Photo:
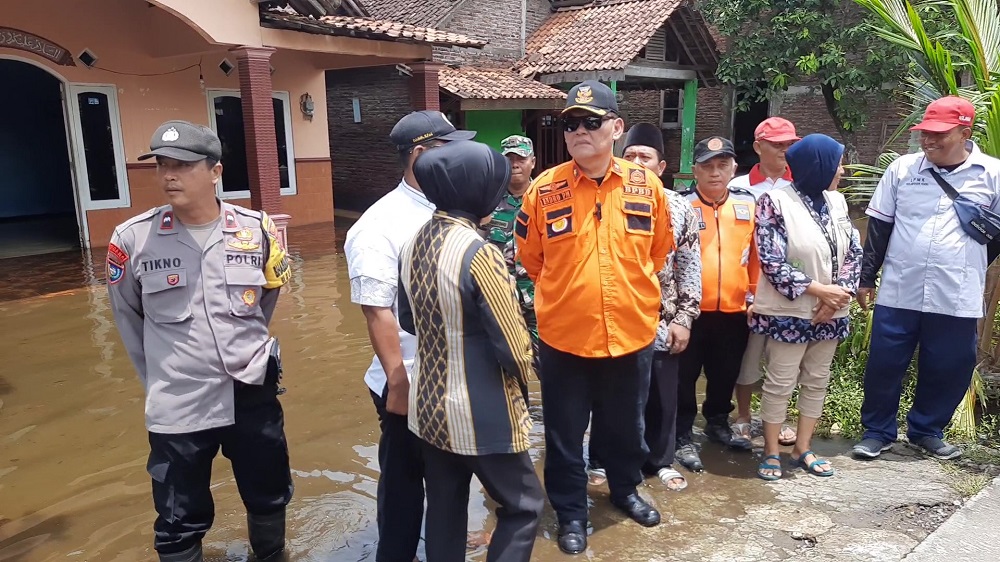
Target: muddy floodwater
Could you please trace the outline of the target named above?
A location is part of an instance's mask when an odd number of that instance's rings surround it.
[[[0,261],[0,507],[0,562],[69,561],[130,562],[156,560],[151,545],[154,514],[145,464],[149,448],[143,422],[143,395],[112,320],[104,279],[103,251],[68,253]],[[373,355],[360,309],[350,303],[347,270],[341,247],[348,222],[293,229],[289,233],[295,273],[280,299],[271,328],[281,341],[288,392],[282,398],[296,492],[288,514],[288,549],[291,562],[373,562],[377,537],[375,514],[377,419],[362,376]],[[690,487],[681,494],[667,492],[654,478],[640,491],[662,510],[663,525],[645,530],[614,512],[607,503],[607,487],[592,488],[590,550],[578,559],[624,561],[688,559],[681,555],[695,544],[733,532],[725,523],[744,515],[744,505],[770,503],[772,489],[754,477],[755,459],[748,453],[727,453],[707,444],[703,453],[708,472],[689,477]],[[216,507],[215,526],[205,539],[207,560],[243,561],[248,557],[244,513],[227,459],[216,458],[212,486]],[[567,560],[554,544],[555,518],[547,506],[539,533],[534,560]],[[494,505],[479,491],[470,500],[469,531],[492,530]],[[544,452],[541,422],[534,425],[532,454],[540,474]],[[469,560],[485,560],[485,548],[470,549]],[[539,400],[537,384],[533,393],[536,408]]]

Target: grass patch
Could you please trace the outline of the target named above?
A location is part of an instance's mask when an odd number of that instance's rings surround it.
[[[949,475],[952,488],[964,498],[969,498],[979,493],[992,481],[992,477],[988,474],[981,472],[968,470],[952,464],[946,463],[942,465],[943,470]]]

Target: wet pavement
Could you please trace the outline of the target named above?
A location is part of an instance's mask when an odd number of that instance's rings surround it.
[[[154,516],[145,466],[148,447],[143,422],[142,392],[114,326],[104,285],[103,252],[74,252],[0,261],[0,330],[4,367],[0,372],[0,562],[71,561],[128,562],[154,560],[151,526]],[[689,488],[681,493],[668,492],[652,478],[641,491],[661,509],[664,523],[653,529],[640,528],[609,508],[606,487],[592,488],[590,549],[578,559],[615,561],[678,560],[771,560],[798,557],[817,560],[898,560],[928,534],[925,528],[893,524],[896,510],[914,505],[947,506],[958,500],[939,464],[904,451],[878,463],[860,463],[837,455],[831,459],[841,473],[828,480],[798,474],[772,486],[755,478],[756,457],[748,453],[727,453],[707,444],[703,453],[708,472],[689,476]],[[349,282],[341,249],[346,220],[335,229],[330,224],[291,229],[290,235],[294,274],[276,309],[271,331],[281,339],[288,392],[282,397],[296,491],[289,509],[289,560],[296,562],[373,562],[376,539],[375,512],[377,421],[363,376],[372,355],[361,310],[349,302]],[[248,558],[244,513],[227,460],[219,456],[212,477],[217,519],[205,542],[208,560],[242,561]],[[555,517],[547,507],[533,560],[569,560],[554,546]],[[471,497],[469,531],[492,530],[494,505],[480,491]],[[543,454],[542,425],[535,423],[532,454],[540,473]],[[827,441],[814,447],[822,454],[838,455],[850,448],[848,443]],[[484,547],[470,552],[470,560],[485,560]]]

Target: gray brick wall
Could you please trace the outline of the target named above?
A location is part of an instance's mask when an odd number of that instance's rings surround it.
[[[410,112],[409,78],[398,73],[394,66],[327,71],[327,99],[335,205],[341,209],[363,210],[397,185],[402,174],[394,149],[388,139],[391,129],[402,116]],[[355,124],[352,101],[356,96],[360,101],[362,121]]]

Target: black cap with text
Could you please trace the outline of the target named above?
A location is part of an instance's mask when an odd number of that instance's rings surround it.
[[[473,139],[476,135],[476,131],[457,130],[444,114],[438,111],[428,110],[423,110],[408,114],[398,121],[390,133],[390,139],[399,151],[407,151],[415,146],[437,139],[446,141],[467,140]]]

